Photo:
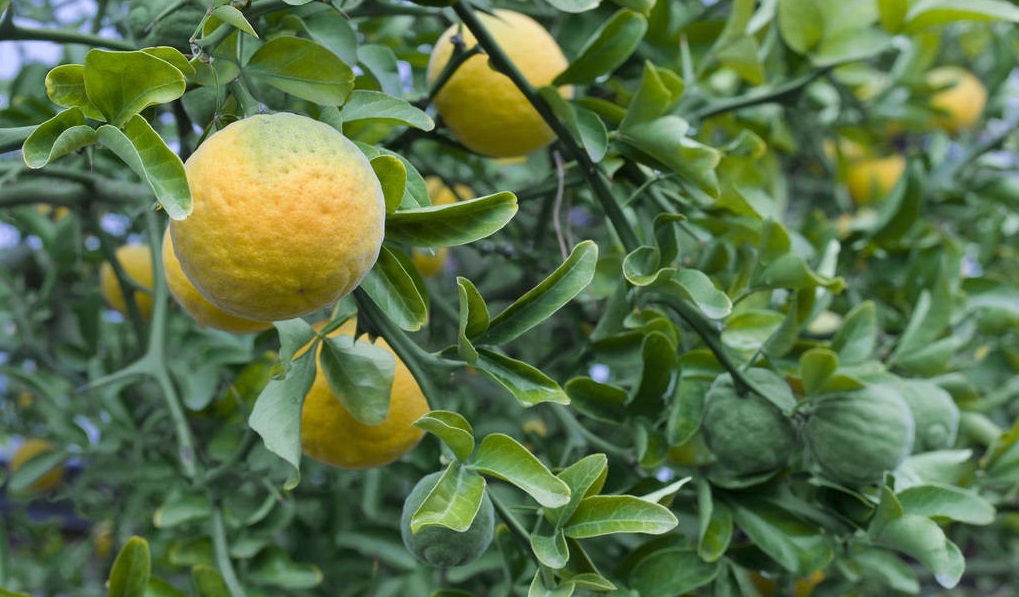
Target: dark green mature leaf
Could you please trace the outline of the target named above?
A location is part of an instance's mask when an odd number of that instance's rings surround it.
[[[278,37],[267,42],[254,53],[244,68],[244,72],[290,95],[324,105],[339,105],[345,102],[353,87],[354,77],[353,70],[331,51],[313,41],[295,37]]]
[[[677,296],[692,302],[707,316],[712,319],[720,319],[727,316],[732,310],[732,302],[725,293],[716,288],[708,276],[699,270],[689,269],[683,269],[673,276],[662,288]]]
[[[266,448],[290,464],[295,470],[286,485],[290,488],[296,486],[300,478],[299,469],[301,454],[300,429],[303,402],[314,381],[316,370],[315,350],[309,350],[292,362],[292,366],[284,379],[272,379],[262,391],[256,401],[248,420],[249,427],[261,436]]]
[[[587,377],[577,377],[568,381],[565,386],[573,407],[587,416],[606,422],[617,423],[625,418],[625,404],[629,398],[627,392],[621,388],[607,384],[601,383]]]
[[[428,527],[444,527],[459,532],[465,532],[472,524],[481,506],[486,488],[486,481],[481,474],[453,462],[444,472],[420,506],[412,516],[410,524],[412,533],[416,533]]]
[[[492,319],[487,330],[477,341],[496,345],[506,344],[547,319],[576,296],[589,285],[594,276],[598,247],[593,241],[583,241],[575,247],[568,258],[556,270],[540,283],[522,296]]]
[[[350,20],[338,11],[334,10],[324,10],[309,16],[304,21],[305,29],[314,40],[331,50],[347,64],[356,64],[358,60],[357,51],[357,34],[350,24]]]
[[[228,586],[218,571],[211,567],[200,563],[192,568],[192,577],[199,597],[231,597],[230,591]]]
[[[30,168],[41,168],[51,161],[95,142],[97,132],[85,123],[85,118],[80,108],[72,107],[59,113],[34,129],[24,142],[23,151],[23,159]]]
[[[824,34],[824,16],[819,7],[817,0],[778,0],[778,26],[783,39],[789,47],[798,53],[805,54],[817,45],[821,40]]]
[[[387,215],[394,213],[401,204],[407,183],[407,171],[402,161],[395,157],[387,155],[379,155],[370,160],[373,169],[381,184],[385,201]]]
[[[31,135],[38,127],[38,125],[9,128],[0,128],[0,153],[5,153],[19,148]]]
[[[433,410],[419,418],[414,425],[436,436],[449,447],[453,454],[461,463],[469,459],[475,448],[475,441],[472,427],[466,419],[458,413],[450,411]]]
[[[114,562],[108,580],[108,597],[140,597],[144,594],[151,572],[151,562],[148,542],[144,538],[133,536],[125,543]]]
[[[638,591],[641,597],[670,597],[687,594],[713,581],[722,569],[718,562],[710,563],[703,561],[694,549],[672,547],[657,550],[640,560],[633,568],[630,574],[630,588]]]
[[[319,361],[332,392],[357,421],[366,425],[379,425],[387,418],[396,360],[388,350],[368,342],[356,341],[347,336],[325,338]]]
[[[556,88],[549,86],[538,88],[538,92],[559,118],[580,141],[592,161],[599,162],[604,158],[608,148],[608,134],[604,123],[598,115],[594,112],[564,99]]]
[[[700,482],[698,486],[698,508],[700,515],[698,536],[697,553],[704,562],[715,562],[723,556],[728,548],[733,534],[733,516],[729,507],[724,502],[712,500],[711,485],[706,482]]]
[[[929,517],[944,518],[972,525],[987,525],[994,522],[996,511],[992,504],[975,492],[964,488],[947,485],[927,484],[908,488],[898,493],[897,497],[905,513]]]
[[[655,418],[666,408],[668,393],[671,388],[679,359],[675,342],[661,332],[653,331],[644,336],[641,349],[641,374],[640,379],[627,406],[627,412],[636,415],[645,415]]]
[[[764,552],[786,569],[801,576],[807,576],[827,564],[834,556],[833,548],[827,536],[819,532],[818,528],[804,522],[787,511],[771,504],[758,500],[743,500],[732,504],[735,523]]]
[[[367,90],[353,90],[340,112],[344,123],[349,122],[369,120],[386,123],[404,125],[427,131],[434,130],[434,122],[426,113],[404,100],[385,93]]]
[[[472,363],[478,359],[478,353],[469,338],[478,336],[488,329],[489,323],[489,313],[483,298],[478,290],[469,279],[457,276],[457,281],[459,304],[458,339],[458,352],[465,361]]]
[[[166,500],[153,514],[153,525],[158,528],[171,528],[185,523],[208,518],[210,514],[211,505],[207,497],[202,495],[184,495]]]
[[[365,71],[375,78],[384,93],[399,98],[403,93],[401,78],[399,71],[398,59],[394,51],[388,45],[378,44],[364,44],[357,48],[358,61]]]
[[[411,274],[395,254],[395,250],[384,244],[381,249],[378,260],[375,265],[362,280],[360,285],[378,306],[402,329],[409,331],[417,331],[427,323],[428,313],[426,297],[422,296]]]
[[[49,98],[57,105],[68,108],[76,107],[81,109],[83,114],[87,117],[96,120],[103,120],[103,115],[95,105],[89,100],[85,86],[84,75],[84,66],[79,64],[59,65],[48,72],[45,81],[46,92]]]
[[[659,504],[629,495],[597,495],[583,498],[574,513],[564,524],[564,531],[568,537],[580,539],[618,533],[636,533],[661,534],[670,531],[678,524],[678,520],[672,512]]]
[[[472,467],[480,472],[494,476],[509,482],[526,492],[542,506],[553,508],[563,506],[569,503],[571,491],[568,485],[549,471],[534,455],[518,442],[505,434],[494,433],[485,437],[478,447]]]
[[[467,244],[484,238],[501,229],[516,213],[518,208],[516,196],[508,191],[446,205],[423,207],[398,211],[387,217],[385,234],[388,240],[418,247],[447,247]]]
[[[613,71],[625,62],[640,44],[647,29],[647,20],[642,14],[623,8],[612,15],[587,41],[577,57],[572,60],[566,70],[559,74],[552,83],[556,86],[579,83],[587,83],[603,75]]]
[[[1004,0],[968,0],[964,3],[950,0],[919,0],[911,5],[906,15],[905,32],[912,33],[934,26],[963,20],[981,21],[1003,20],[1013,22],[1019,22],[1019,8],[1013,4]]]
[[[84,63],[84,83],[89,99],[111,126],[121,127],[142,110],[151,105],[167,103],[179,98],[187,88],[183,73],[171,64],[151,54],[140,51],[123,52],[92,49],[86,55]]]
[[[924,181],[925,174],[917,160],[911,160],[907,165],[905,173],[881,204],[877,218],[869,233],[875,241],[884,246],[898,246],[920,219],[920,214],[925,200]]]
[[[603,454],[590,454],[559,472],[557,476],[570,487],[570,502],[557,508],[544,508],[545,519],[557,528],[561,527],[565,521],[569,520],[582,500],[601,491],[606,479],[608,470],[607,457]]]
[[[254,584],[292,590],[313,588],[321,584],[323,577],[321,570],[315,565],[298,563],[292,561],[287,553],[282,548],[273,546],[265,550],[248,566],[246,580]]]
[[[478,358],[473,364],[477,369],[511,393],[523,407],[530,407],[543,402],[553,402],[561,404],[569,404],[569,397],[557,383],[539,370],[526,363],[487,349],[478,349]]]
[[[828,381],[838,368],[839,362],[837,354],[829,350],[821,348],[814,348],[803,353],[800,358],[800,370],[805,393],[809,396],[821,393],[825,390]]]
[[[186,218],[192,212],[192,197],[183,164],[178,155],[173,152],[145,119],[136,114],[120,129],[107,125],[100,126],[96,133],[97,141],[111,150],[152,188],[160,204],[170,217],[177,220]]]
[[[305,347],[315,338],[316,332],[307,322],[299,318],[288,320],[278,321],[273,324],[278,333],[281,346],[279,352],[279,358],[284,367],[288,367],[296,354]]]

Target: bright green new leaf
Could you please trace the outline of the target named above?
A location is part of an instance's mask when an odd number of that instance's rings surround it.
[[[563,568],[567,564],[570,555],[565,535],[561,529],[552,529],[550,535],[543,532],[533,532],[530,536],[530,545],[533,552],[540,562],[546,566],[556,569]]]
[[[222,4],[212,9],[211,16],[217,18],[239,30],[255,38],[259,37],[252,26],[248,21],[240,10],[229,4]]]
[[[390,352],[369,342],[355,341],[347,336],[325,338],[319,361],[332,392],[357,421],[366,425],[379,425],[387,418],[395,368],[395,360]]]
[[[417,331],[427,323],[428,311],[426,298],[422,294],[411,273],[398,256],[395,249],[383,244],[377,262],[362,280],[360,286],[385,313],[402,329],[409,331]]]
[[[733,40],[718,50],[718,59],[721,64],[731,69],[752,85],[762,85],[765,81],[765,71],[759,55],[760,51],[756,38],[749,35],[744,35]]]
[[[629,587],[639,592],[641,597],[670,597],[687,594],[713,581],[722,569],[719,563],[710,563],[703,561],[694,549],[672,547],[657,550],[640,560],[631,570]]]
[[[778,26],[783,39],[789,47],[800,54],[805,54],[817,45],[821,40],[824,34],[824,16],[818,5],[818,0],[778,0]]]
[[[557,528],[561,527],[565,521],[569,520],[583,499],[589,496],[598,494],[603,487],[608,474],[607,457],[603,454],[590,454],[559,472],[557,476],[570,487],[570,501],[565,505],[555,508],[545,508],[544,513],[546,520]]]
[[[466,419],[458,413],[450,411],[433,410],[419,418],[414,425],[436,436],[449,447],[456,458],[461,462],[467,461],[475,449],[475,441],[472,427]]]
[[[492,380],[511,393],[523,407],[530,407],[543,402],[552,402],[560,404],[569,404],[569,397],[555,381],[533,366],[488,349],[477,349],[478,359],[471,364]]]
[[[458,532],[464,532],[470,527],[481,506],[486,488],[486,482],[483,476],[454,462],[445,471],[431,491],[413,515],[410,525],[412,532],[416,533],[425,528],[438,526],[448,528]]]
[[[559,118],[580,141],[586,152],[593,162],[600,162],[604,157],[608,148],[608,133],[604,123],[596,113],[577,104],[572,103],[563,98],[555,87],[544,86],[538,89],[538,93],[552,109]]]
[[[124,545],[114,562],[108,580],[108,597],[141,597],[145,592],[151,572],[151,562],[148,542],[143,538],[133,535]]]
[[[195,66],[190,63],[185,55],[175,48],[164,46],[159,46],[155,47],[143,48],[140,51],[161,59],[172,65],[180,71],[186,77],[194,77],[196,74]]]
[[[192,567],[192,578],[199,596],[200,597],[231,597],[229,587],[217,570],[207,565],[201,564]]]
[[[108,125],[101,125],[96,132],[97,141],[111,150],[137,174],[150,185],[160,204],[170,217],[178,220],[186,218],[192,212],[192,198],[183,163],[177,154],[173,152],[145,119],[138,115],[133,115],[121,129]]]
[[[489,325],[489,312],[483,298],[478,290],[469,279],[458,276],[457,281],[459,304],[458,339],[458,353],[468,362],[473,362],[477,360],[478,354],[470,339],[479,335],[486,331]]]
[[[584,498],[577,507],[573,514],[564,524],[564,531],[569,538],[582,539],[617,533],[635,533],[660,534],[670,531],[678,524],[678,520],[670,510],[656,503],[647,501],[631,495],[596,495]]]
[[[626,120],[620,128],[620,139],[647,157],[643,160],[653,166],[659,166],[672,170],[710,196],[718,197],[720,193],[718,178],[715,170],[721,159],[721,154],[718,150],[703,144],[687,136],[689,123],[677,115],[668,115],[627,125]]]
[[[379,155],[370,160],[371,165],[381,184],[385,201],[387,215],[395,212],[402,201],[407,181],[407,171],[402,161],[395,157],[387,155]]]
[[[518,209],[516,196],[508,191],[446,205],[422,207],[397,211],[387,217],[385,231],[387,240],[418,247],[446,247],[467,244],[486,237],[496,232],[512,219]]]
[[[603,75],[613,71],[625,62],[640,44],[647,29],[647,20],[642,14],[626,9],[621,9],[614,14],[589,38],[580,52],[570,63],[566,70],[559,74],[552,82],[555,86],[590,82]]]
[[[92,49],[86,55],[84,63],[84,83],[89,100],[99,111],[108,123],[115,127],[121,127],[142,110],[151,105],[168,103],[182,96],[187,85],[184,76],[179,69],[162,59],[142,51],[123,52]]]
[[[657,67],[649,62],[645,62],[644,68],[640,85],[630,104],[620,125],[620,131],[624,131],[630,127],[657,119],[670,111],[679,100],[685,88],[683,81],[677,74],[669,70]]]
[[[959,21],[990,21],[1001,20],[1015,23],[1019,21],[1019,7],[1005,0],[968,0],[964,2],[949,0],[920,0],[911,4],[906,16],[905,31],[910,34],[934,26]]]
[[[256,401],[248,420],[248,425],[261,436],[266,448],[290,464],[294,470],[286,485],[290,488],[296,486],[300,479],[299,470],[301,455],[300,428],[303,402],[315,379],[316,363],[314,350],[309,350],[295,360],[285,378],[271,380],[262,391]]]
[[[676,274],[666,283],[661,287],[669,292],[692,302],[708,317],[712,319],[720,319],[727,316],[732,311],[732,303],[727,295],[716,288],[708,276],[699,270],[689,269],[683,269]]]
[[[625,279],[635,286],[648,286],[660,281],[668,279],[675,275],[677,269],[670,267],[658,268],[661,262],[659,249],[655,246],[643,245],[627,254],[622,263],[622,272]]]
[[[353,90],[340,112],[344,122],[364,121],[368,120],[383,123],[395,124],[408,126],[427,131],[434,130],[434,122],[426,113],[402,99],[381,92],[366,90]]]
[[[24,142],[23,151],[23,159],[30,168],[41,168],[51,161],[96,142],[96,131],[85,123],[85,118],[80,108],[72,107],[59,113],[34,129]]]
[[[883,28],[889,33],[893,35],[899,33],[904,24],[909,6],[909,0],[878,0],[878,4],[880,16],[880,22]]]
[[[822,67],[831,66],[864,59],[876,56],[892,48],[892,37],[884,31],[870,27],[856,29],[843,29],[831,36],[826,36],[812,56],[812,62],[815,66]]]
[[[516,486],[527,493],[542,506],[553,508],[565,505],[570,501],[571,490],[565,482],[551,473],[534,455],[518,442],[509,436],[501,433],[493,433],[484,438],[477,449],[472,467],[482,473],[492,475]]]
[[[79,108],[86,117],[96,120],[102,120],[103,117],[98,108],[89,100],[85,86],[84,77],[84,66],[79,64],[59,65],[48,72],[45,81],[47,96],[57,105],[68,108],[75,107]]]
[[[839,364],[839,359],[837,354],[829,350],[821,348],[813,348],[803,353],[800,358],[800,371],[805,393],[809,396],[823,392],[828,381],[838,368]]]
[[[267,42],[253,54],[244,69],[245,73],[293,96],[324,105],[340,105],[345,102],[353,87],[354,79],[353,70],[331,51],[313,41],[295,37],[278,37]]]
[[[593,241],[584,241],[575,246],[569,257],[549,276],[522,296],[492,319],[487,331],[476,341],[497,345],[505,344],[513,340],[547,319],[575,297],[589,285],[594,276],[597,259],[598,247]]]

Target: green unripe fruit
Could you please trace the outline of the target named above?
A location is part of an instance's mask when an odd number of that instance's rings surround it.
[[[784,467],[797,446],[797,431],[793,421],[767,400],[751,393],[742,396],[737,393],[730,374],[718,376],[706,395],[702,424],[703,435],[708,448],[722,466],[740,475],[746,475],[774,470]]]
[[[128,24],[131,32],[137,42],[143,47],[160,46],[169,46],[184,52],[190,52],[189,39],[205,16],[205,12],[191,1],[177,2],[177,0],[133,0],[129,3]]]
[[[918,453],[949,448],[955,444],[960,420],[960,412],[952,396],[936,384],[920,380],[902,380],[894,387],[905,401],[911,412],[915,424],[913,452]]]
[[[494,535],[494,508],[486,491],[484,495],[478,511],[470,527],[465,532],[458,532],[448,528],[434,526],[421,529],[416,534],[411,531],[411,518],[428,496],[442,475],[441,471],[424,476],[415,486],[405,501],[400,521],[402,538],[406,548],[420,560],[430,565],[443,568],[463,565],[473,561],[482,555],[489,545]]]
[[[804,437],[810,457],[823,476],[837,483],[852,487],[879,481],[884,472],[896,469],[910,453],[914,436],[914,422],[907,403],[895,392],[881,386],[869,386],[858,390],[824,397],[817,400],[814,410],[804,427]]]

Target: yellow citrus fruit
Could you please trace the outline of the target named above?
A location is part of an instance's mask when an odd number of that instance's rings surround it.
[[[147,244],[130,244],[119,247],[115,253],[117,260],[129,278],[140,287],[148,291],[134,290],[134,299],[142,317],[147,321],[151,315],[153,302],[151,293],[154,282],[151,250]],[[128,316],[128,309],[117,278],[112,267],[108,262],[104,262],[100,269],[100,280],[102,293],[109,306],[124,315]]]
[[[235,333],[255,332],[267,329],[272,326],[271,322],[256,321],[235,316],[213,305],[197,290],[184,273],[174,252],[168,228],[164,234],[161,253],[165,276],[170,293],[186,312],[202,327],[209,327]]]
[[[39,438],[28,438],[15,453],[12,457],[9,464],[12,473],[16,472],[25,464],[36,457],[54,451],[54,447],[49,441]],[[63,465],[53,468],[41,476],[28,487],[28,491],[35,493],[43,493],[53,489],[62,481],[64,473]]]
[[[360,423],[350,414],[330,388],[321,367],[317,370],[315,379],[303,405],[301,424],[301,440],[304,453],[317,461],[343,469],[364,469],[384,466],[398,459],[416,446],[423,436],[423,431],[411,424],[430,410],[424,394],[409,370],[383,339],[378,338],[375,344],[393,354],[396,365],[390,399],[388,416],[381,424],[371,426]],[[356,320],[351,318],[329,336],[352,335],[356,332]]]
[[[461,184],[454,184],[455,192],[444,184],[440,178],[435,176],[428,176],[425,180],[432,205],[443,205],[455,203],[459,199],[468,199],[476,197],[473,191],[469,186]],[[415,249],[412,253],[412,261],[422,275],[429,277],[433,277],[440,273],[448,257],[448,248],[442,247],[433,250],[431,254],[425,251]]]
[[[899,180],[905,171],[906,161],[902,155],[895,154],[884,157],[863,158],[852,160],[846,165],[845,176],[845,181],[850,197],[859,205],[864,205],[887,195]]]
[[[171,221],[170,230],[174,250],[187,277],[212,305],[240,317],[258,321],[274,321],[298,317],[319,310],[352,291],[376,262],[384,235],[385,206],[381,185],[370,164],[356,145],[330,126],[307,117],[288,113],[253,116],[233,123],[209,137],[185,163],[193,200],[193,211],[187,219]]]
[[[457,140],[474,152],[494,157],[510,157],[526,155],[552,142],[554,134],[538,113],[509,78],[490,68],[487,55],[477,54],[462,62],[434,99],[438,112]],[[494,15],[478,14],[482,23],[522,75],[535,87],[549,85],[555,77],[567,67],[568,61],[555,40],[543,26],[526,15],[506,10],[495,10]],[[454,52],[453,35],[461,34],[468,50],[476,44],[476,38],[465,28],[455,24],[443,33],[434,46],[427,69],[428,82],[433,84],[450,60]],[[565,97],[572,97],[572,87],[562,87],[559,93]]]
[[[972,126],[980,117],[986,104],[988,94],[986,88],[978,78],[964,68],[952,66],[943,66],[927,72],[927,82],[934,88],[945,88],[933,94],[930,99],[930,106],[940,113],[935,119],[935,125],[951,134],[956,134]]]

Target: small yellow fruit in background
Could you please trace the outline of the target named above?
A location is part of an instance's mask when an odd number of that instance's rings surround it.
[[[863,158],[850,161],[846,166],[845,180],[849,195],[857,205],[865,205],[886,196],[899,180],[905,171],[906,161],[902,155],[895,154],[885,157]]]
[[[458,199],[469,199],[475,197],[474,191],[464,184],[454,184],[455,192],[445,185],[438,176],[428,176],[425,180],[432,205],[443,205],[455,203]],[[435,248],[431,254],[426,251],[416,249],[412,250],[412,261],[422,275],[428,277],[433,277],[440,273],[448,257],[448,248]]]
[[[321,367],[317,369],[315,380],[305,399],[301,421],[301,440],[304,453],[317,461],[343,469],[364,469],[384,466],[396,460],[413,449],[420,442],[424,432],[412,424],[431,409],[414,376],[381,337],[374,343],[394,355],[396,367],[391,391],[388,416],[381,424],[369,426],[356,420],[332,391]],[[352,317],[329,335],[353,335],[356,331],[356,320]]]
[[[165,277],[170,293],[181,307],[202,327],[209,327],[235,333],[244,333],[261,331],[271,327],[272,323],[251,320],[235,316],[220,309],[211,303],[197,290],[184,273],[174,252],[168,228],[163,237],[161,254]]]
[[[9,464],[11,473],[18,471],[25,464],[36,457],[54,451],[55,447],[49,441],[39,438],[27,438],[12,457]],[[27,487],[28,491],[34,493],[43,493],[51,490],[60,484],[63,478],[65,468],[61,465],[51,469]]]
[[[952,66],[943,66],[927,72],[927,82],[930,86],[943,89],[934,93],[930,99],[930,106],[940,114],[935,117],[935,125],[951,134],[957,134],[971,127],[980,117],[986,105],[988,94],[985,86],[977,77],[964,68]]]
[[[385,205],[381,185],[367,158],[354,143],[327,124],[297,114],[281,113],[254,116],[232,123],[208,138],[184,163],[193,198],[193,211],[187,219],[171,221],[170,229],[174,250],[188,279],[215,306],[234,315],[255,321],[276,321],[302,316],[326,307],[352,291],[377,261],[384,235]]]
[[[487,55],[477,54],[463,62],[434,98],[435,106],[456,139],[469,149],[477,153],[494,157],[523,156],[551,143],[555,136],[543,119],[509,78],[490,67]],[[495,10],[493,15],[477,13],[482,23],[526,80],[536,88],[548,85],[569,63],[556,41],[542,25],[524,14],[506,10]],[[476,38],[465,27],[455,24],[443,33],[434,46],[427,69],[428,82],[433,84],[453,55],[453,35],[462,34],[466,50],[476,45]],[[564,97],[572,97],[572,87],[562,87],[559,93]]]
[[[140,287],[148,291],[135,290],[133,296],[142,318],[147,321],[151,315],[153,303],[153,298],[151,293],[154,283],[153,268],[151,250],[147,244],[129,244],[118,248],[115,253],[117,259],[127,276]],[[110,263],[104,262],[100,269],[100,281],[102,294],[108,305],[125,316],[129,316],[124,296],[121,291],[120,284]]]

